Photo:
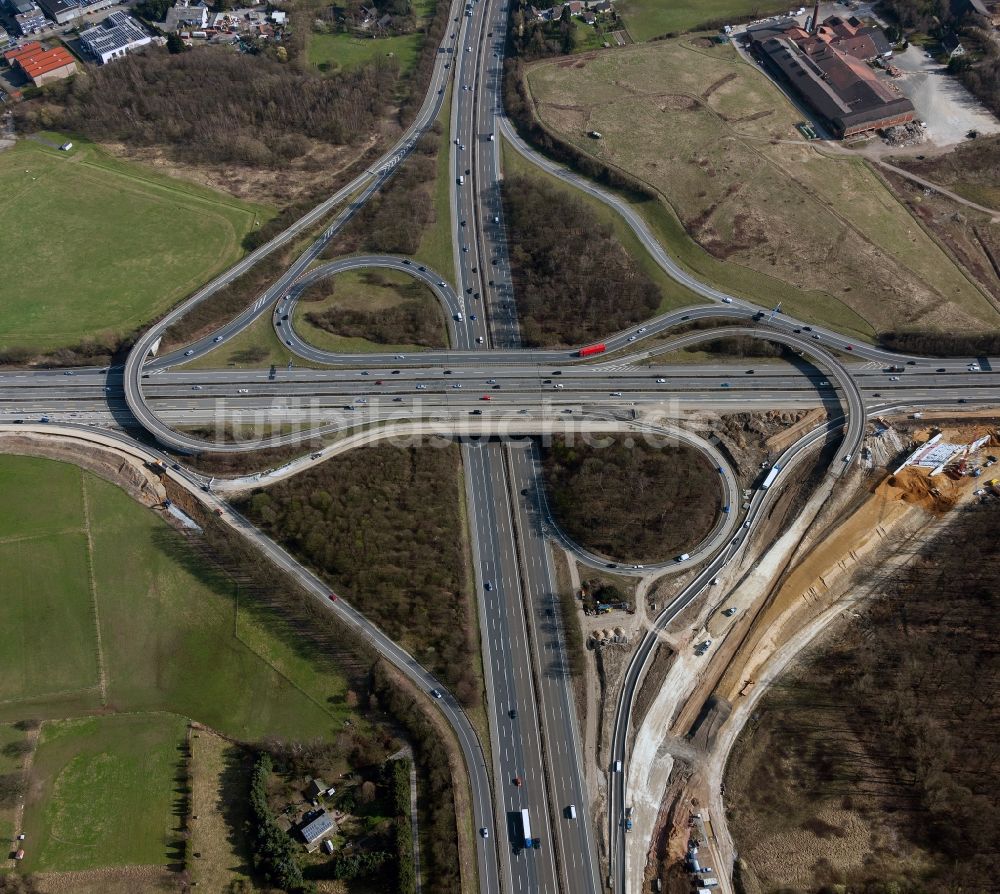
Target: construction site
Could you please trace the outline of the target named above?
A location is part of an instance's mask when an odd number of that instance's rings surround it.
[[[1000,473],[990,474],[1000,450],[995,419],[917,414],[878,417],[868,423],[860,466],[838,483],[825,473],[830,452],[821,450],[770,510],[756,543],[665,629],[634,703],[628,788],[629,889],[687,892],[714,880],[712,867],[735,865],[737,890],[760,892],[782,888],[811,891],[830,884],[866,885],[880,881],[926,884],[931,891],[953,857],[927,830],[937,821],[924,787],[931,784],[916,767],[900,774],[887,758],[921,764],[927,739],[922,727],[912,743],[887,746],[881,721],[901,699],[900,686],[934,671],[901,658],[907,623],[919,624],[921,641],[944,637],[953,660],[967,671],[972,656],[961,656],[963,638],[952,630],[971,621],[951,616],[942,601],[940,552],[950,549],[949,590],[969,593],[953,604],[979,613],[977,661],[998,626],[989,613],[997,576],[992,532],[1000,505]],[[659,606],[684,587],[691,574],[636,585],[628,607],[582,619],[589,656],[580,700],[603,710],[584,712],[588,775],[598,793],[598,822],[607,822],[603,768],[610,759],[611,715],[632,650]],[[749,481],[789,443],[824,419],[826,410],[691,419],[739,459],[740,476]],[[933,706],[975,699],[970,692],[951,691],[939,680]],[[825,690],[832,665],[839,675],[844,704],[833,706]],[[981,562],[956,543],[989,543]],[[858,697],[873,692],[880,695],[869,708]],[[959,817],[954,834],[972,835]],[[898,684],[878,687],[875,672]],[[575,585],[581,587],[580,569],[571,562]],[[990,651],[987,672],[1000,676]],[[908,618],[909,599],[918,605]],[[959,688],[957,673],[947,684]]]

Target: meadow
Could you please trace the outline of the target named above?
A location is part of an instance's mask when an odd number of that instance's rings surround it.
[[[242,237],[271,216],[271,211],[195,185],[161,175],[147,168],[114,159],[94,145],[78,139],[67,153],[54,148],[64,137],[43,134],[40,140],[25,139],[0,154],[0,250],[4,258],[4,286],[0,300],[0,347],[45,352],[94,339],[110,343],[148,322],[243,255]]]

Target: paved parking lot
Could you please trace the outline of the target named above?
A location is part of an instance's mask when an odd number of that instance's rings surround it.
[[[921,48],[911,45],[905,52],[895,55],[893,61],[905,74],[892,80],[914,104],[919,118],[927,123],[928,141],[939,147],[950,146],[965,140],[967,132],[974,130],[983,135],[1000,133],[1000,121],[972,96],[956,78],[948,75],[945,68],[926,56]]]

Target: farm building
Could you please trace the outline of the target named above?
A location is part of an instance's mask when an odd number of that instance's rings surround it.
[[[848,20],[832,17],[808,31],[789,19],[767,26],[748,29],[747,36],[751,51],[775,79],[784,84],[840,139],[909,122],[915,118],[914,105],[880,77],[866,62],[889,54],[891,49],[880,31],[862,25],[856,19]]]
[[[4,57],[8,64],[21,70],[32,82],[36,87],[64,78],[76,73],[77,69],[75,60],[65,48],[61,47],[46,50],[37,42],[31,42],[19,48],[5,52]]]

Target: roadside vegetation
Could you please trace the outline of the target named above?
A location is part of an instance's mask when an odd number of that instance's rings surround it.
[[[467,708],[479,704],[481,696],[475,612],[468,594],[465,543],[460,512],[462,487],[458,447],[376,445],[353,450],[242,500],[239,506],[252,520],[327,579],[331,587],[445,681]]]
[[[695,274],[767,307],[781,301],[786,310],[865,340],[905,325],[930,331],[970,332],[995,323],[997,314],[985,296],[940,247],[919,228],[872,171],[858,159],[822,156],[799,138],[794,126],[800,116],[768,80],[737,58],[733,48],[694,38],[601,53],[570,65],[548,62],[532,65],[519,103],[542,120],[538,126],[553,142],[640,183],[638,207],[678,260]]]
[[[308,343],[331,350],[357,350],[351,345],[363,339],[374,350],[436,348],[447,347],[446,327],[442,310],[436,297],[425,284],[405,273],[375,268],[361,271],[347,271],[317,284],[302,296],[296,307],[295,329]]]
[[[414,150],[394,175],[364,206],[325,249],[321,257],[331,259],[358,252],[402,254],[424,261],[441,275],[450,278],[453,273],[450,206],[448,194],[448,156],[447,137],[451,105],[449,100],[431,126],[419,139]]]
[[[656,285],[615,240],[613,230],[593,219],[583,202],[569,196],[545,182],[514,175],[505,177],[502,190],[510,249],[510,262],[518,304],[522,341],[527,346],[572,345],[588,341],[654,316],[661,302]]]
[[[1000,665],[996,650],[1000,552],[995,533],[995,499],[970,505],[935,536],[906,546],[913,554],[905,568],[882,576],[878,600],[827,633],[764,697],[750,726],[742,733],[727,768],[726,786],[731,828],[740,852],[747,890],[776,889],[821,890],[840,885],[858,891],[917,890],[932,892],[986,889],[997,876],[1000,850],[995,744],[1000,740],[1000,712],[993,694],[1000,683]]]
[[[549,504],[557,523],[578,544],[615,560],[640,563],[665,560],[699,543],[710,532],[720,508],[718,474],[699,453],[683,445],[658,445],[639,439],[611,435],[597,444],[568,443],[564,437],[555,437],[550,445],[543,446],[542,459]]]
[[[272,216],[272,211],[115,159],[92,144],[76,140],[70,152],[57,151],[61,136],[49,133],[44,142],[23,139],[0,155],[0,189],[7,198],[0,208],[0,245],[4,258],[4,287],[0,292],[0,362],[23,364],[45,353],[59,364],[106,363],[121,340],[207,279],[241,257],[243,238]],[[52,222],[59,221],[55,236]]]

